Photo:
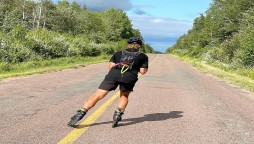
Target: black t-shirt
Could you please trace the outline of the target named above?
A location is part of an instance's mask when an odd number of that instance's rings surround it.
[[[107,75],[106,74],[105,80],[110,81],[115,81],[127,83],[132,82],[134,82],[138,80],[138,73],[141,67],[142,68],[148,68],[148,57],[147,55],[143,53],[139,53],[134,60],[134,62],[131,70],[129,70],[122,75],[121,73],[121,69],[120,68],[116,66],[112,68],[111,69]],[[118,51],[112,56],[109,62],[118,63],[120,63],[121,58],[122,54],[122,51]],[[136,52],[139,50],[135,49],[126,49],[126,51],[131,52]]]

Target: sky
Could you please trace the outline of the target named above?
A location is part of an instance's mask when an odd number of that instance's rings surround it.
[[[192,27],[195,18],[199,17],[201,13],[204,14],[209,7],[213,0],[67,0],[70,2],[76,1],[82,5],[86,5],[89,10],[95,11],[99,11],[106,10],[110,8],[115,8],[124,10],[131,21],[134,29],[139,29],[143,37],[145,42],[151,45],[156,51],[165,52],[166,49],[174,45],[178,38],[184,34],[186,34]],[[55,2],[60,0],[54,0]]]

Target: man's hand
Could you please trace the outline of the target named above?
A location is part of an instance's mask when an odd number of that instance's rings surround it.
[[[116,66],[117,65],[113,62],[109,62],[109,69],[110,71],[112,67]]]
[[[140,68],[140,71],[139,72],[143,75],[147,73],[148,69],[149,68]]]

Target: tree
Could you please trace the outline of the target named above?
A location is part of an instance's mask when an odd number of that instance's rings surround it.
[[[253,4],[254,6],[253,0],[214,0],[210,7],[206,12],[206,14],[199,17],[195,19],[192,29],[188,33],[179,38],[175,45],[171,48],[166,51],[169,52],[173,52],[182,55],[186,54],[190,56],[203,58],[201,56],[209,57],[215,61],[219,61],[225,63],[237,63],[242,66],[246,66],[248,67],[253,66],[254,56],[253,44],[254,38],[253,31],[254,27]]]
[[[133,36],[132,24],[131,23],[129,19],[126,15],[122,10],[111,9],[102,13],[102,18],[104,23],[104,27],[105,27],[107,32],[106,35],[107,39],[111,41],[118,41],[122,38],[125,39],[130,37]]]
[[[5,31],[7,33],[11,31],[15,26],[22,23],[22,17],[21,13],[17,10],[13,10],[15,11],[12,11],[6,14],[4,19],[2,27],[3,31]]]

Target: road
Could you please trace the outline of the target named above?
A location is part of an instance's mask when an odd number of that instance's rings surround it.
[[[116,107],[116,100],[110,98],[115,97],[116,99],[118,90],[111,92],[92,109],[88,113],[77,128],[68,127],[67,123],[72,115],[78,110],[83,103],[97,88],[107,72],[108,72],[107,63],[94,64],[81,68],[36,75],[20,78],[7,79],[0,82],[0,144],[46,144],[65,143],[69,141],[76,144],[254,144],[254,96],[249,92],[232,85],[227,84],[223,81],[208,74],[202,73],[191,66],[172,57],[167,55],[159,54],[161,55],[149,55],[150,64],[148,74],[140,76],[133,93],[131,93],[129,104],[123,116],[123,120],[116,129],[111,127],[113,113]]]

